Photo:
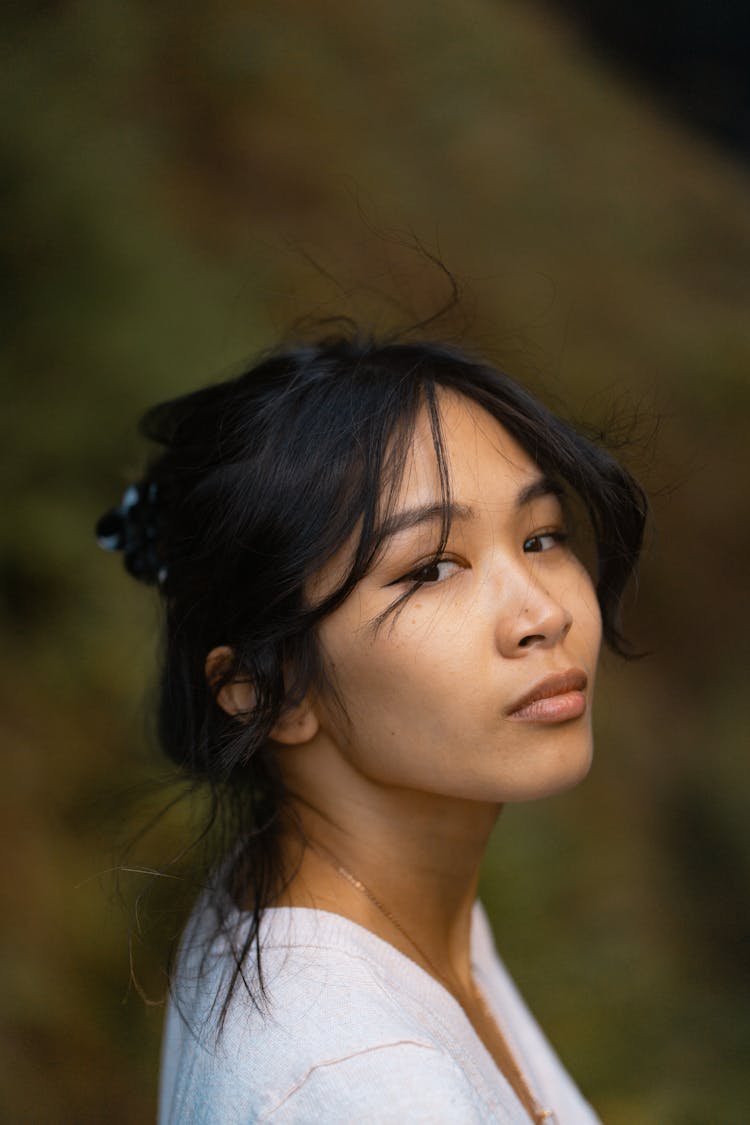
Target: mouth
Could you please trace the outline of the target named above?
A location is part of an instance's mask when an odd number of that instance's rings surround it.
[[[508,718],[515,720],[553,723],[566,721],[580,717],[586,709],[586,697],[585,693],[588,682],[587,676],[581,669],[573,668],[565,672],[551,675],[538,682],[532,689],[521,697],[507,709],[506,714]]]

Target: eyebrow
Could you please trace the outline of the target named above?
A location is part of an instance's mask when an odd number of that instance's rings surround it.
[[[417,507],[393,514],[385,520],[380,530],[380,538],[382,542],[406,530],[446,518],[449,523],[457,520],[465,522],[476,518],[476,512],[470,506],[452,502],[447,505],[435,503]],[[564,491],[560,483],[551,476],[541,475],[533,480],[520,491],[514,500],[514,511],[518,512],[534,500],[550,495],[561,497]]]

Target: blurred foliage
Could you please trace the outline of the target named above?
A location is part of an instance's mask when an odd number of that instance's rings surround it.
[[[3,443],[2,599],[4,779],[0,799],[8,843],[0,880],[3,913],[0,1119],[14,1121],[125,1123],[153,1118],[161,1009],[144,1004],[129,985],[128,934],[134,919],[118,905],[111,868],[116,840],[136,831],[146,813],[138,796],[162,772],[142,705],[152,678],[154,604],[92,545],[92,522],[117,497],[141,458],[133,423],[146,404],[204,381],[279,338],[295,317],[350,312],[383,327],[428,314],[440,301],[445,282],[416,245],[438,253],[464,281],[467,337],[577,416],[602,426],[640,409],[643,424],[622,451],[654,495],[655,522],[631,616],[633,639],[654,655],[628,666],[605,660],[598,693],[598,761],[585,787],[555,800],[504,810],[483,885],[501,949],[553,1042],[608,1125],[689,1125],[746,1121],[748,866],[746,711],[749,516],[741,482],[747,479],[750,221],[747,175],[629,89],[549,9],[510,1],[350,5],[338,0],[201,4],[49,1],[5,6],[0,77],[0,157],[6,219],[2,229]],[[169,887],[135,935],[141,973],[158,994],[170,922]],[[159,863],[191,827],[183,806],[140,846],[141,863]],[[135,873],[123,892],[131,905],[143,883]]]

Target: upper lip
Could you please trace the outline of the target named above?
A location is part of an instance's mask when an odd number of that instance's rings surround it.
[[[587,677],[583,670],[576,668],[572,668],[565,672],[552,674],[541,680],[525,694],[514,702],[507,710],[507,714],[512,714],[540,700],[574,691],[585,691],[587,684]]]

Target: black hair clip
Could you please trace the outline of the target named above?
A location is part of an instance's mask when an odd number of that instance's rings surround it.
[[[124,564],[129,573],[146,584],[163,584],[167,575],[167,569],[160,558],[157,547],[159,528],[158,490],[155,482],[143,482],[127,488],[118,507],[110,510],[99,519],[96,526],[97,541],[102,548],[109,551],[122,551],[124,555]]]

